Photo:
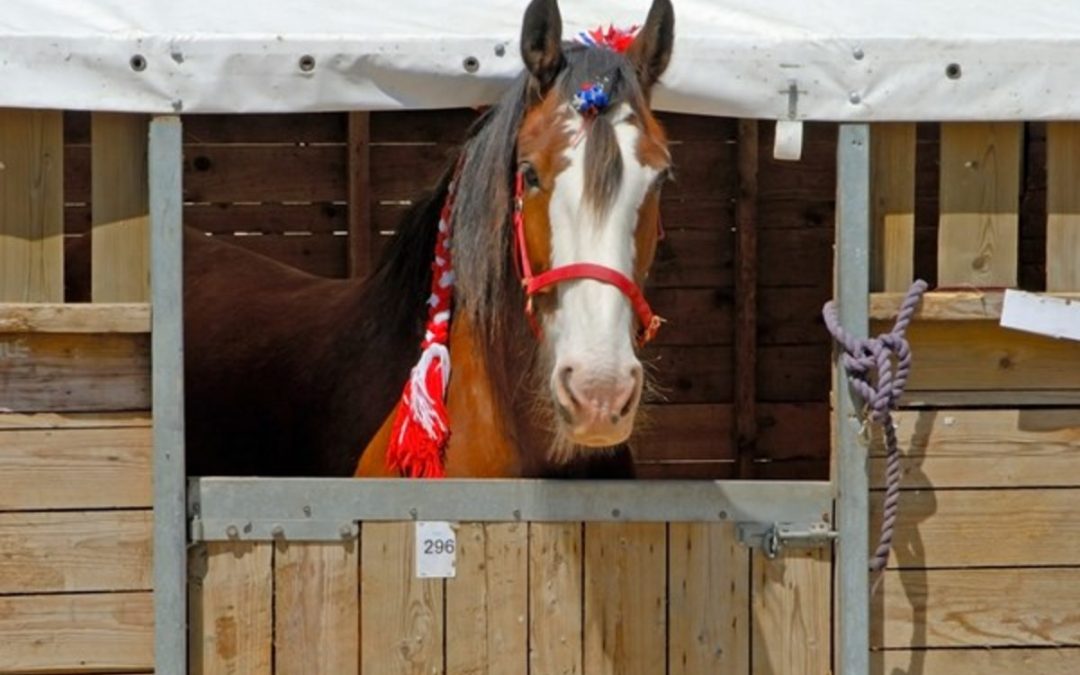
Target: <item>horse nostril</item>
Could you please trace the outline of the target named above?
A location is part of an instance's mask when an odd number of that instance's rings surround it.
[[[559,376],[560,386],[574,408],[578,408],[582,405],[575,395],[571,383],[571,379],[573,372],[573,366],[565,366],[560,372]]]

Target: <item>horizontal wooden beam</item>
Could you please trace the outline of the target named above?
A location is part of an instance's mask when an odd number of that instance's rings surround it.
[[[145,303],[62,304],[58,303],[9,303],[0,305],[0,333],[150,333],[150,304]]]
[[[1037,649],[991,649],[901,649],[875,652],[871,657],[871,675],[890,675],[898,673],[951,675],[965,673],[977,673],[981,675],[1016,675],[1021,672],[1033,675],[1074,675],[1077,664],[1080,660],[1080,648],[1045,648]]]
[[[921,303],[914,316],[916,320],[995,320],[1000,318],[1004,300],[1004,293],[1000,291],[932,292],[924,294]],[[906,293],[873,293],[870,297],[870,317],[874,320],[890,320],[896,317]],[[1050,296],[1080,300],[1080,291],[1066,293],[1051,293]]]

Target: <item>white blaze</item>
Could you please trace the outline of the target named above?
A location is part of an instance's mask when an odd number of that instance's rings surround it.
[[[622,178],[610,206],[600,214],[584,200],[586,136],[581,133],[582,118],[576,114],[569,116],[570,137],[576,140],[565,152],[567,167],[556,177],[550,201],[550,211],[552,268],[582,262],[599,264],[619,271],[630,279],[634,279],[635,239],[639,208],[658,174],[657,170],[640,162],[636,154],[640,131],[630,118],[631,108],[624,103],[610,114],[623,162]],[[635,318],[627,298],[615,287],[595,280],[584,279],[562,282],[556,288],[559,300],[557,309],[549,318],[547,326],[557,360],[571,359],[588,365],[594,377],[617,377],[638,363],[633,351],[632,339]]]

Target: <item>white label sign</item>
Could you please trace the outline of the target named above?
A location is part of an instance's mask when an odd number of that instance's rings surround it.
[[[1043,335],[1060,339],[1080,340],[1080,300],[1055,297],[1010,289],[1005,292],[1000,325],[1004,327]]]
[[[455,526],[449,522],[435,521],[417,521],[415,529],[415,546],[416,576],[420,578],[453,578],[456,574],[456,552],[457,548]]]

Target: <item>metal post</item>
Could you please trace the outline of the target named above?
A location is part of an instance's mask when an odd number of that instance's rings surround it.
[[[837,650],[839,675],[869,675],[869,509],[867,448],[860,439],[860,420],[843,370],[834,358],[835,428],[836,439],[837,513],[839,537],[838,592],[839,629]],[[840,322],[844,329],[856,337],[866,337],[868,332],[870,230],[870,148],[869,127],[865,124],[843,124],[839,129],[838,154],[835,287]]]
[[[186,499],[184,425],[182,278],[182,139],[180,118],[175,116],[158,116],[151,121],[149,145],[149,175],[151,242],[152,336],[152,405],[154,452],[153,477],[154,499],[154,552],[155,672],[159,675],[186,675],[187,633],[186,596]]]

